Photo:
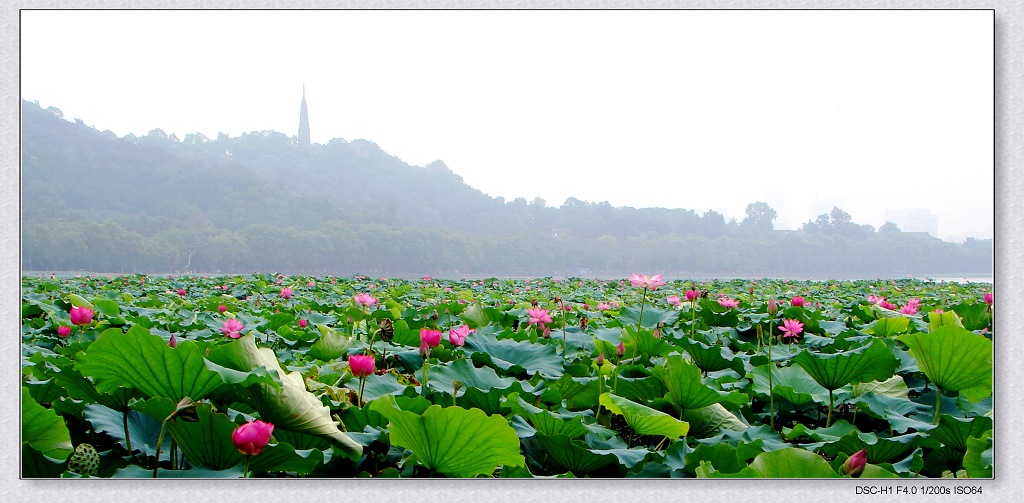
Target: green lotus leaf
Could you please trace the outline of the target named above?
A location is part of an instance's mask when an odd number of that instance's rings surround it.
[[[621,329],[621,334],[620,338],[625,350],[625,357],[630,358],[641,355],[654,356],[662,356],[667,355],[671,347],[662,337],[654,337],[652,330],[643,329],[639,332],[636,331],[634,326],[626,326]]]
[[[180,479],[211,479],[240,478],[243,473],[241,464],[238,466],[223,470],[212,470],[205,468],[194,468],[186,470],[174,470],[164,469],[158,470],[157,478]],[[115,472],[110,478],[149,479],[153,477],[153,471],[150,467],[148,469],[138,465],[130,465]]]
[[[964,328],[971,330],[979,330],[991,326],[992,318],[991,312],[986,304],[974,302],[976,303],[961,303],[950,308],[959,315]]]
[[[793,361],[800,366],[817,382],[830,391],[854,382],[884,381],[893,376],[899,365],[899,361],[888,347],[880,339],[875,339],[872,343],[853,350],[832,354],[812,353],[806,350],[794,357]]]
[[[907,331],[910,322],[909,318],[903,316],[895,318],[880,318],[863,329],[865,333],[873,334],[880,337],[887,338]]]
[[[509,405],[513,412],[528,420],[538,433],[550,436],[563,435],[573,439],[586,435],[589,431],[582,423],[583,414],[561,414],[536,407],[526,402],[517,393],[513,393],[506,398],[505,402]]]
[[[352,343],[352,339],[339,333],[333,328],[323,325],[316,325],[317,330],[321,333],[321,337],[312,344],[307,354],[311,357],[319,360],[326,361],[337,359],[345,355]]]
[[[747,467],[746,459],[741,459],[737,447],[726,443],[718,443],[714,444],[699,444],[694,448],[693,452],[685,457],[685,470],[692,474],[701,464],[706,463],[713,467],[714,473],[725,474],[737,473]]]
[[[404,393],[410,386],[399,381],[396,375],[389,373],[379,375],[374,374],[366,377],[363,392],[363,401],[368,402],[385,395],[399,395]],[[346,385],[353,389],[358,387],[358,380],[354,379]]]
[[[992,430],[988,430],[979,437],[969,437],[966,442],[967,448],[963,461],[963,465],[971,478],[992,478],[993,474],[993,449]]]
[[[93,304],[80,295],[73,293],[67,293],[68,300],[72,306],[77,307],[86,307],[90,309],[94,309]]]
[[[471,477],[483,474],[491,474],[498,466],[525,466],[525,459],[520,453],[520,443],[515,431],[502,416],[488,416],[479,410],[469,410],[456,407],[443,408],[437,405],[431,405],[421,414],[400,409],[393,396],[387,395],[373,402],[369,407],[389,419],[388,427],[391,444],[411,450],[416,460],[430,470],[457,477]]]
[[[470,327],[476,329],[485,326],[491,321],[485,311],[479,305],[475,303],[470,305],[461,313],[460,317],[467,322]]]
[[[30,446],[29,442],[23,442],[21,456],[21,471],[20,476],[24,479],[47,478],[60,478],[62,473],[65,472],[65,461],[50,458]]]
[[[127,448],[126,435],[131,442],[132,450],[137,450],[148,456],[155,455],[162,420],[174,410],[173,402],[169,411],[161,417],[157,418],[132,410],[127,411],[127,433],[124,426],[124,417],[126,413],[96,404],[89,404],[85,406],[84,415],[86,420],[91,424],[94,431],[104,433]],[[161,449],[163,459],[169,459],[168,455],[171,442],[170,437],[165,437],[164,444]]]
[[[237,450],[232,441],[232,433],[238,425],[230,420],[227,415],[213,412],[210,403],[197,403],[196,410],[198,421],[188,422],[175,419],[167,423],[167,431],[192,465],[216,471],[227,470],[245,463],[245,456]],[[251,458],[249,468],[253,473],[263,472],[288,471],[303,474],[309,473],[317,466],[323,462],[323,453],[318,450],[297,451],[287,443],[271,442],[262,453]],[[150,416],[161,416],[165,418],[174,411],[176,405],[162,398],[156,398],[135,404],[136,408]]]
[[[668,390],[661,380],[654,376],[631,378],[620,375],[614,380],[615,390],[615,394],[635,402],[644,403],[663,398]],[[606,387],[610,387],[613,381],[607,380]],[[619,367],[620,371],[623,367]]]
[[[993,346],[991,340],[955,325],[944,325],[936,328],[929,333],[916,333],[899,336],[897,340],[907,345],[919,368],[933,384],[946,391],[960,391],[980,387],[980,393],[972,393],[970,398],[980,399],[991,394],[993,361]]]
[[[481,353],[487,356],[494,365],[503,370],[507,370],[515,366],[521,367],[531,374],[540,374],[546,377],[558,378],[564,373],[563,359],[556,353],[555,345],[523,342],[508,339],[498,340],[493,334],[489,334],[478,331],[466,339],[466,343],[464,347],[468,353]]]
[[[874,381],[857,383],[853,387],[854,396],[858,397],[870,392],[876,395],[892,398],[904,399],[908,399],[909,393],[909,389],[901,375],[895,375],[884,381]]]
[[[22,428],[21,437],[23,444],[27,444],[48,458],[63,461],[74,452],[69,430],[63,419],[52,410],[41,406],[33,399],[27,388],[22,386],[21,422]]]
[[[617,458],[611,453],[598,454],[582,441],[573,439],[565,435],[547,435],[538,433],[536,437],[545,450],[548,456],[563,468],[579,475],[584,475],[595,471],[608,465],[615,463]]]
[[[177,348],[170,348],[162,338],[151,334],[149,329],[133,325],[125,334],[119,329],[105,330],[79,359],[75,368],[85,375],[93,378],[96,384],[96,390],[102,393],[110,393],[125,385],[133,387],[149,397],[165,397],[176,403],[186,397],[198,400],[205,398],[224,384],[220,376],[207,368],[200,350],[194,342],[185,340],[178,343]]]
[[[876,464],[883,463],[890,463],[904,459],[920,444],[924,437],[921,433],[915,433],[887,438],[879,437],[874,433],[858,431],[855,429],[837,438],[828,439],[820,449],[830,456],[836,456],[841,453],[850,455],[862,449],[866,449],[868,462]]]
[[[701,371],[696,365],[686,362],[681,355],[672,355],[667,357],[664,364],[656,366],[653,370],[653,374],[661,380],[668,390],[667,397],[672,403],[685,410],[705,407],[722,401],[728,394],[709,387],[702,382]]]
[[[736,473],[724,474],[713,470],[707,462],[702,462],[696,471],[698,477],[707,478],[836,478],[840,477],[822,457],[810,451],[797,448],[788,447],[783,449],[763,453],[756,456],[750,465]]]
[[[940,417],[939,425],[928,433],[931,438],[939,441],[945,446],[962,451],[967,450],[967,440],[971,437],[980,438],[984,432],[992,429],[993,422],[991,418],[983,416],[978,416],[969,420],[961,420],[950,415],[945,414]]]
[[[955,311],[945,311],[939,314],[936,310],[932,312],[928,313],[928,332],[931,333],[944,326],[950,326],[963,328],[962,322]]]
[[[590,409],[598,405],[599,395],[599,383],[597,378],[579,378],[565,374],[557,380],[547,382],[548,393],[557,397],[554,401],[563,401],[566,408],[571,411],[576,411]]]
[[[661,322],[666,326],[672,326],[679,318],[679,311],[672,309],[664,310],[648,305],[643,309],[643,319],[640,325],[646,328],[656,328]],[[623,325],[629,325],[635,327],[640,320],[640,308],[627,306],[621,310],[620,319]]]
[[[689,430],[689,423],[674,418],[664,413],[646,406],[606,392],[600,396],[600,404],[613,413],[621,415],[634,432],[643,435],[655,435],[676,438],[686,436]]]
[[[689,436],[696,438],[707,438],[718,434],[724,429],[739,431],[744,431],[748,427],[735,415],[720,404],[716,403],[705,407],[694,409],[685,409],[682,419],[690,424]]]
[[[742,374],[744,370],[742,359],[736,358],[735,354],[725,346],[721,346],[716,344],[708,345],[696,340],[685,339],[677,344],[686,350],[697,366],[704,372],[715,372],[726,369],[732,369]]]
[[[616,436],[605,439],[601,439],[594,436],[585,439],[594,454],[603,455],[610,454],[614,456],[619,464],[627,469],[632,469],[637,465],[645,460],[653,452],[645,447],[632,447],[631,449],[621,437]],[[676,443],[686,443],[681,440]]]
[[[113,300],[100,297],[93,300],[92,304],[94,305],[95,309],[107,317],[112,318],[120,316],[120,308],[117,302],[113,301]]]
[[[752,379],[754,391],[765,395],[769,394],[768,372],[771,368],[772,380],[771,390],[774,395],[798,406],[814,403],[827,403],[827,390],[815,382],[801,366],[777,367],[770,365],[763,365],[752,370],[748,376]]]
[[[499,377],[493,369],[488,367],[477,368],[467,359],[459,359],[445,365],[431,366],[429,376],[428,387],[433,390],[450,393],[454,390],[453,385],[455,381],[461,382],[463,386],[459,393],[460,396],[465,393],[467,387],[473,387],[480,390],[501,389],[508,389],[517,384],[524,386],[531,391],[535,388],[526,381],[522,381],[509,377]]]
[[[111,393],[102,393],[98,392],[92,382],[87,379],[79,372],[70,365],[60,370],[55,379],[57,383],[66,389],[70,397],[80,400],[84,400],[97,403],[118,411],[127,411],[130,400],[138,395],[133,388],[118,387]]]
[[[280,383],[279,388],[276,383],[260,382],[244,386],[233,384],[231,389],[239,400],[256,410],[262,420],[273,423],[276,428],[321,436],[343,451],[349,457],[359,457],[363,448],[339,430],[327,407],[313,394],[306,389],[302,375],[298,372],[284,372],[273,350],[266,348],[256,348],[254,336],[250,333],[230,343],[221,345],[207,356],[213,363],[239,371],[251,371],[262,367],[266,369],[268,374],[278,376]]]

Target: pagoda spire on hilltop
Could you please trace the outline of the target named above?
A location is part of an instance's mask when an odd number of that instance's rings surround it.
[[[303,84],[302,101],[300,111],[300,119],[298,133],[298,142],[300,146],[307,147],[310,145],[310,131],[308,121],[308,114],[305,96],[305,89]]]

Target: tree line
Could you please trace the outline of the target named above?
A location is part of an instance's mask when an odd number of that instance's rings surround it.
[[[120,136],[63,118],[59,110],[22,102],[22,267],[29,270],[159,273],[175,271],[230,272],[274,271],[343,274],[458,274],[513,275],[620,274],[643,269],[678,275],[720,274],[769,275],[992,273],[992,239],[951,243],[886,224],[879,229],[855,223],[838,207],[794,231],[774,231],[775,211],[763,201],[749,204],[744,219],[728,221],[718,212],[655,208],[622,208],[570,198],[558,208],[539,200],[492,198],[471,187],[439,160],[422,167],[407,165],[369,141],[337,139],[303,148],[281,132],[263,131],[211,138],[195,133],[180,140],[157,129],[142,137]]]

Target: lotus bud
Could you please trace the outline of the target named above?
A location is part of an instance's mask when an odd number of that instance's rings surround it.
[[[862,449],[848,458],[841,467],[842,473],[854,478],[859,478],[863,472],[867,461],[866,449]]]

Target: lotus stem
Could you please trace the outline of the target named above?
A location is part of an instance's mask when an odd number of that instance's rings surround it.
[[[156,449],[155,459],[153,471],[153,478],[157,478],[159,465],[159,461],[163,439],[166,431],[167,418],[162,423],[158,438]]]
[[[122,415],[123,417],[123,424],[125,435],[126,446],[130,456],[133,451],[132,450],[130,437],[128,425],[128,415],[129,411],[125,410]]]
[[[696,298],[691,303],[691,328],[690,339],[693,340],[695,333],[695,314]]]
[[[425,397],[427,396],[427,387],[429,371],[429,354],[424,360],[421,387],[421,395]]]
[[[363,405],[363,398],[362,400],[364,390],[365,380],[365,376],[360,377],[360,382],[357,397],[358,407],[361,409]]]
[[[638,356],[639,348],[639,344],[640,334],[642,322],[642,316],[644,311],[645,305],[647,288],[645,287],[643,292],[641,308],[640,313],[638,318],[637,331],[637,344],[634,351],[634,359]]]
[[[833,390],[829,388],[829,406],[826,423],[826,429],[830,426],[832,418],[833,406]]]
[[[251,456],[246,454],[243,469],[243,473],[242,478],[248,478],[248,467]]]
[[[932,424],[934,425],[938,425],[941,412],[941,389],[936,385],[936,398],[935,409]]]

